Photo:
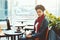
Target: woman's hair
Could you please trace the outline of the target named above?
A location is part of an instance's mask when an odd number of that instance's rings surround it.
[[[35,10],[40,9],[44,12],[45,8],[43,5],[37,5],[35,8]]]

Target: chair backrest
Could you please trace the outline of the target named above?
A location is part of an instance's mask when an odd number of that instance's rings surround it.
[[[5,20],[7,21],[7,30],[10,30],[11,28],[10,24],[9,19]]]
[[[49,30],[50,29],[46,28],[45,35],[45,40],[48,40]],[[34,39],[36,40],[42,40],[38,37],[36,38]]]
[[[46,40],[48,40],[49,29],[47,27],[46,32]]]

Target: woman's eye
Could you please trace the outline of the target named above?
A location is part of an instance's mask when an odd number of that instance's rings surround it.
[[[36,12],[39,13],[41,13],[41,11]]]

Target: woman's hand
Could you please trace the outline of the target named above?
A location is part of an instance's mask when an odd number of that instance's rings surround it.
[[[33,36],[31,35],[26,35],[27,38],[31,38]]]

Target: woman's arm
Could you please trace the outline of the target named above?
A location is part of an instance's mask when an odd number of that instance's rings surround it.
[[[48,21],[46,20],[44,20],[42,25],[39,31],[40,32],[35,35],[39,37],[42,35],[43,35],[43,34],[48,27]]]

